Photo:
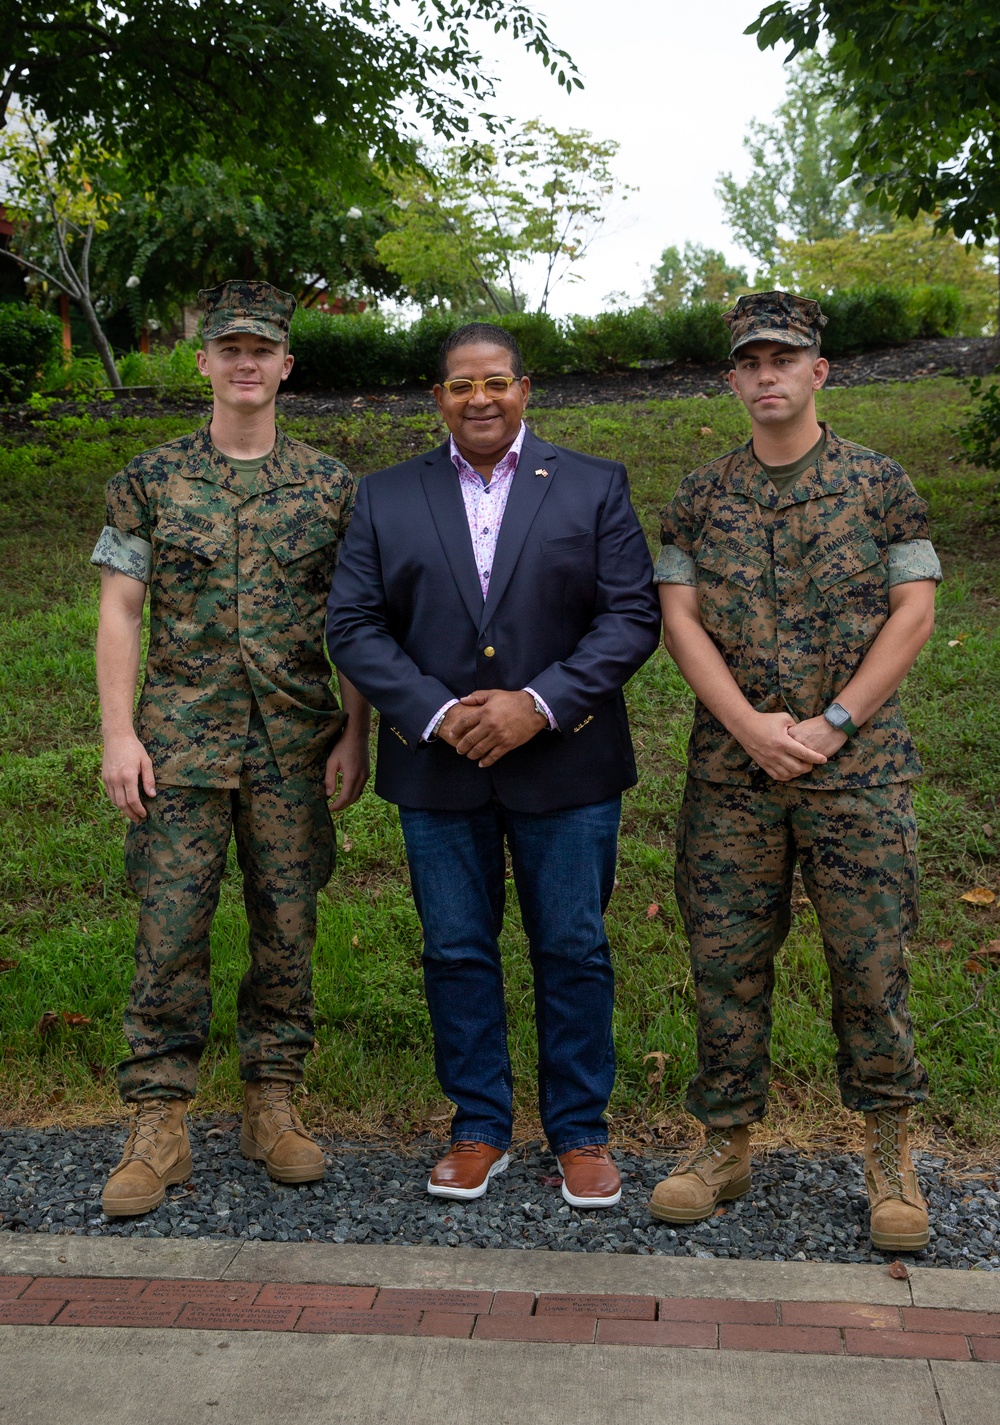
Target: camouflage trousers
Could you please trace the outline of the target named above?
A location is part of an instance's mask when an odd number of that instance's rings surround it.
[[[819,922],[830,977],[839,1087],[844,1105],[859,1112],[915,1103],[926,1098],[926,1074],[914,1055],[903,940],[917,925],[916,824],[908,784],[814,792],[767,778],[766,784],[743,788],[688,778],[678,827],[675,890],[689,940],[697,1006],[698,1072],[689,1086],[686,1108],[708,1126],[729,1127],[755,1122],[764,1116],[769,1081],[774,959],[790,928],[792,880],[796,860]]]
[[[324,764],[320,760],[313,775],[281,778],[260,716],[254,708],[237,790],[160,785],[154,798],[145,799],[147,819],[130,827],[126,839],[126,873],[130,888],[142,898],[135,948],[135,972],[123,1025],[132,1053],[118,1068],[119,1089],[125,1101],[195,1095],[198,1064],[208,1038],[211,1018],[210,931],[233,834],[244,881],[244,902],[249,925],[250,965],[239,986],[237,1035],[242,1079],[301,1080],[304,1060],[313,1043],[312,956],[315,941],[317,892],[332,874],[336,842],[323,786]]]

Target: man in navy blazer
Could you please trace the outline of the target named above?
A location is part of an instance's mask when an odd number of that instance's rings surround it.
[[[620,1176],[608,1152],[604,1114],[614,1082],[613,975],[603,916],[613,888],[622,792],[637,780],[622,687],[657,647],[659,624],[651,561],[622,466],[538,441],[522,421],[530,387],[515,340],[502,328],[476,322],[458,329],[444,344],[436,399],[451,434],[444,446],[363,479],[330,594],[327,634],[331,660],[381,713],[375,791],[399,807],[414,895],[424,932],[423,964],[439,1081],[456,1106],[450,1150],[430,1174],[429,1193],[459,1199],[479,1198],[506,1164],[512,1128],[512,1088],[498,935],[503,921],[506,840],[532,960],[539,1045],[539,1106],[543,1127],[563,1173],[563,1197],[576,1207],[612,1206],[620,1199]]]

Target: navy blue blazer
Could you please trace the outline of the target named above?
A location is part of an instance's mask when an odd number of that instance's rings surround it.
[[[450,460],[449,444],[363,479],[328,600],[327,641],[332,662],[380,712],[375,791],[388,801],[419,809],[470,810],[495,798],[513,810],[545,812],[607,800],[637,781],[622,687],[657,646],[660,622],[648,547],[632,505],[624,466],[546,444],[527,431],[510,490],[490,578],[488,597],[483,599],[457,471]],[[544,730],[485,770],[443,741],[420,742],[423,731],[444,702],[479,688],[518,689],[530,684],[551,709],[560,731]]]

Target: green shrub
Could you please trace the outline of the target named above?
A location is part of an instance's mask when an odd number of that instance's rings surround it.
[[[336,315],[300,308],[291,320],[290,345],[296,361],[288,384],[290,388],[320,387],[337,389],[363,386],[400,384],[408,380],[407,363],[407,334],[392,326],[378,313]]]
[[[965,313],[965,298],[957,287],[940,284],[928,285],[914,287],[910,293],[911,307],[917,323],[917,335],[921,337],[949,336],[959,334]]]
[[[724,307],[715,303],[701,302],[669,311],[659,319],[663,326],[663,335],[661,341],[663,357],[709,363],[725,361],[728,357],[730,341],[729,331],[722,317]]]
[[[597,372],[633,366],[640,361],[654,359],[659,355],[660,335],[660,320],[646,308],[634,308],[630,310],[606,312],[593,317],[571,316],[564,319],[563,332],[566,345],[566,366],[573,371]]]
[[[39,387],[45,395],[68,398],[85,396],[108,386],[108,377],[98,356],[73,356],[68,362],[55,357],[47,366]]]
[[[440,347],[446,338],[460,323],[458,319],[442,314],[435,313],[425,315],[405,332],[400,332],[400,338],[404,345],[407,374],[399,377],[399,381],[435,383],[438,379],[438,367]]]
[[[62,328],[58,318],[35,307],[17,302],[5,302],[0,305],[0,400],[9,401],[22,399],[40,386],[46,367],[58,360]]]
[[[521,350],[526,372],[530,375],[556,375],[565,368],[567,358],[565,342],[556,321],[546,313],[511,313],[499,318],[497,324],[513,335]]]
[[[839,356],[877,347],[905,342],[918,334],[918,320],[907,290],[880,284],[842,290],[823,297],[821,304],[829,322],[822,334],[822,349],[825,356]]]
[[[125,354],[115,362],[123,386],[153,386],[158,394],[177,399],[195,399],[207,396],[210,385],[197,368],[196,353],[201,347],[201,340],[196,337],[179,341],[172,347],[155,346],[149,353],[133,351]]]
[[[976,403],[964,424],[955,429],[960,445],[972,464],[992,470],[1000,470],[1000,388],[995,381],[984,389],[982,377],[974,377],[969,383],[970,394]]]

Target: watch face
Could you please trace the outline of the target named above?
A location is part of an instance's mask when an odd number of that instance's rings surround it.
[[[834,728],[839,729],[851,721],[849,713],[838,704],[834,703],[824,712],[824,717]]]

